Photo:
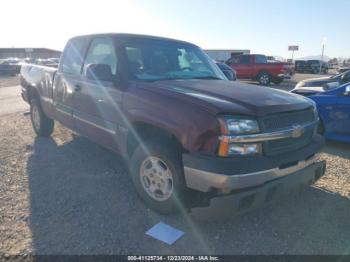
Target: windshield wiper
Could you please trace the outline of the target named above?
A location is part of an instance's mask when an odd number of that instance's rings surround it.
[[[223,80],[221,78],[214,76],[200,76],[196,77],[192,77],[191,79],[204,79],[219,80]]]
[[[159,81],[174,80],[181,80],[186,79],[188,78],[174,77],[168,77],[164,78],[154,79],[151,80],[152,82]]]

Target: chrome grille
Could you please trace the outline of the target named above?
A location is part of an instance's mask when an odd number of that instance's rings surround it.
[[[291,127],[296,124],[303,124],[311,122],[315,120],[315,118],[314,113],[312,108],[309,108],[309,109],[298,111],[286,113],[277,114],[265,117],[262,121],[264,131],[270,131]]]
[[[290,128],[294,125],[298,124],[301,125],[315,121],[314,113],[312,108],[309,109],[298,111],[273,115],[263,118],[261,122],[264,132],[270,132],[281,129]],[[311,141],[314,134],[315,127],[312,126],[304,130],[303,134],[299,137],[295,138],[288,138],[270,141],[264,142],[264,151],[266,155],[274,155],[293,151],[305,146]]]

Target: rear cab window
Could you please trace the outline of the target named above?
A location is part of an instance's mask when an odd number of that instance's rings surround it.
[[[239,57],[239,64],[250,64],[250,56],[246,55],[243,55]]]
[[[59,70],[60,72],[75,75],[80,75],[81,73],[82,67],[84,60],[84,55],[86,51],[88,44],[88,39],[84,37],[78,37],[80,38],[75,38],[70,40],[65,47],[62,59]]]
[[[267,62],[267,57],[263,55],[255,55],[255,63],[258,64],[266,64]]]

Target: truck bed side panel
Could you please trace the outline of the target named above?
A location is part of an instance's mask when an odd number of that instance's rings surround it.
[[[29,64],[27,65],[23,65],[21,69],[21,83],[22,87],[27,93],[28,98],[28,93],[32,93],[34,90],[39,94],[41,105],[44,111],[49,117],[53,117],[54,112],[53,107],[53,80],[56,73],[57,69],[53,68]]]

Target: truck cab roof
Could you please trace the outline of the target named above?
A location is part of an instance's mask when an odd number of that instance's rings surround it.
[[[92,34],[76,36],[68,40],[70,41],[74,39],[82,38],[86,38],[105,37],[119,38],[132,39],[145,39],[165,41],[172,41],[181,43],[195,46],[195,44],[191,43],[186,41],[169,38],[156,36],[148,35],[137,34],[119,33],[102,33],[98,34]]]

